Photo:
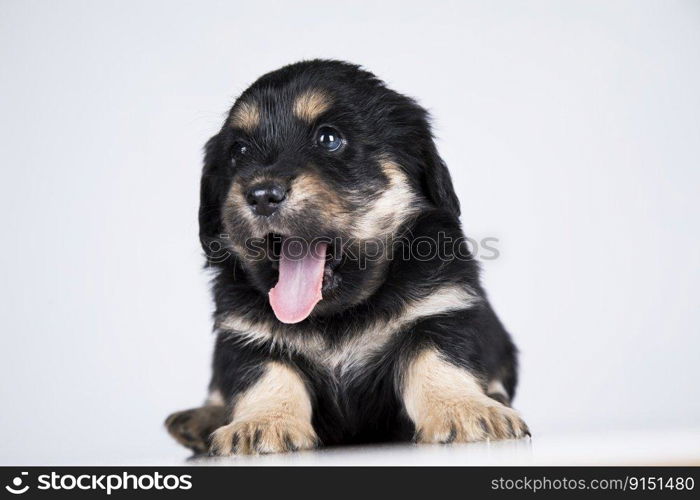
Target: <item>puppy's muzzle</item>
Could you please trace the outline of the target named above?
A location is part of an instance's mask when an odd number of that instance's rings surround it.
[[[255,214],[262,216],[267,217],[274,213],[286,199],[287,189],[278,182],[266,181],[255,185],[248,189],[245,199]]]

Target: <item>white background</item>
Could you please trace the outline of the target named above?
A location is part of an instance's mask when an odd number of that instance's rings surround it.
[[[700,173],[700,2],[643,1],[429,2],[420,1],[320,2],[223,1],[219,2],[0,1],[0,25],[0,221],[2,230],[0,296],[0,464],[98,463],[179,459],[187,455],[161,428],[167,413],[201,403],[209,377],[211,303],[197,236],[198,184],[203,143],[216,131],[234,98],[261,74],[302,58],[331,57],[361,63],[399,91],[415,97],[432,112],[441,153],[450,167],[463,208],[463,223],[468,236],[499,238],[500,259],[485,263],[484,279],[494,305],[521,348],[521,383],[516,403],[537,436],[578,433],[613,435],[636,429],[697,429],[700,424],[700,306],[700,235],[698,230]]]

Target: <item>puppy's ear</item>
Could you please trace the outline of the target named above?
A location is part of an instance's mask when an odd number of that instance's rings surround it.
[[[216,134],[206,144],[204,150],[204,163],[200,186],[199,231],[200,241],[203,249],[208,256],[213,248],[213,242],[220,240],[223,230],[221,211],[226,194],[227,186],[225,181],[228,166],[225,157],[225,153],[221,144],[220,134]]]
[[[445,163],[439,155],[433,139],[429,139],[424,144],[422,154],[424,165],[422,184],[424,192],[428,199],[438,208],[443,209],[455,217],[460,217],[460,204],[457,196],[455,192],[450,174]]]

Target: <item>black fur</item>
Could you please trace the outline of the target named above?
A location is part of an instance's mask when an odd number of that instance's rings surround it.
[[[302,374],[313,400],[313,427],[324,445],[410,440],[416,431],[402,408],[399,386],[402,367],[421,346],[434,346],[453,363],[470,371],[482,380],[501,379],[511,400],[517,383],[516,349],[489,304],[480,282],[477,262],[456,258],[451,252],[426,260],[395,258],[388,261],[370,262],[364,270],[359,259],[345,258],[337,272],[343,281],[327,295],[310,317],[298,324],[286,325],[276,321],[266,295],[277,279],[272,262],[246,263],[231,245],[251,236],[244,220],[229,220],[224,205],[233,181],[244,182],[262,169],[289,180],[312,165],[323,165],[315,171],[340,199],[347,193],[355,190],[371,201],[386,188],[388,181],[379,166],[379,158],[391,158],[399,165],[424,203],[421,212],[405,221],[395,234],[395,256],[422,238],[437,240],[440,232],[456,240],[464,237],[459,223],[460,208],[447,167],[439,156],[431,134],[427,112],[414,101],[387,88],[377,77],[349,63],[315,60],[290,65],[262,77],[240,96],[238,102],[275,103],[265,108],[255,132],[243,132],[225,122],[220,132],[207,143],[201,184],[200,239],[214,275],[213,286],[217,323],[231,311],[252,322],[269,321],[280,336],[304,337],[312,329],[322,332],[332,345],[380,320],[397,316],[408,301],[428,296],[438,287],[453,283],[470,287],[483,300],[475,306],[452,313],[425,317],[407,327],[358,371],[347,374],[334,373],[279,343],[274,345],[245,342],[231,331],[218,329],[210,389],[220,391],[229,403],[258,379],[266,361],[275,360],[291,365]],[[291,108],[295,97],[308,89],[320,89],[332,96],[332,105],[316,122],[331,124],[342,131],[348,145],[333,157],[306,146],[312,142],[314,127],[282,112]],[[320,207],[291,222],[297,236],[353,238],[347,227],[337,226]],[[232,147],[241,140],[250,146],[246,157],[232,162]]]

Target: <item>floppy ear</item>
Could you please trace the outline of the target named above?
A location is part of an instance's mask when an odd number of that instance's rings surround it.
[[[213,241],[219,241],[223,230],[221,211],[228,187],[226,180],[227,176],[227,165],[224,158],[225,153],[220,145],[220,137],[218,133],[206,143],[204,150],[204,163],[200,186],[199,233],[201,245],[207,255],[211,252]]]
[[[422,184],[424,192],[430,201],[437,207],[445,210],[455,217],[459,218],[460,214],[460,204],[454,189],[449,171],[445,163],[439,155],[433,140],[429,139],[425,144],[423,153],[424,165]]]

